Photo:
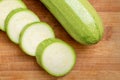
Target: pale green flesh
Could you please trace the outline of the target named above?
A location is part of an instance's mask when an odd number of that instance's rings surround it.
[[[10,13],[6,19],[5,24],[7,34],[11,41],[12,41],[17,44],[19,43],[19,40],[20,34],[24,27],[29,24],[33,22],[40,22],[39,17],[31,11],[27,9],[26,9],[18,8],[20,9],[16,9]]]
[[[18,8],[27,8],[24,3],[20,0],[1,0],[0,3],[0,17],[1,15],[0,20],[0,29],[3,31],[5,31],[5,23],[4,23],[6,18],[11,11]]]
[[[88,45],[97,43],[102,37],[103,31],[102,21],[100,19],[100,17],[99,17],[94,9],[87,0],[41,0],[41,1],[52,13],[58,20],[63,26],[70,35],[77,41],[83,44]]]
[[[54,76],[63,76],[70,72],[74,65],[75,65],[76,59],[76,55],[72,47],[67,44],[64,42],[58,39],[52,38],[50,39],[48,39],[39,44],[39,45],[36,52],[36,57],[38,64],[42,67],[50,74]]]
[[[39,43],[46,39],[50,38],[54,38],[55,36],[53,31],[48,24],[41,22],[35,22],[33,23],[32,23],[26,26],[22,31],[20,37],[20,41],[19,39],[20,43],[20,46],[25,53],[32,56],[35,56],[36,49]]]

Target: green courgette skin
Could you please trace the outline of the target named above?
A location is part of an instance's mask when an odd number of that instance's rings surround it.
[[[93,7],[88,1],[89,0],[40,0],[49,10],[56,18],[62,25],[67,32],[78,42],[85,45],[90,45],[98,43],[101,39],[103,35],[104,29],[103,30],[103,25],[102,21],[100,17],[96,11]]]

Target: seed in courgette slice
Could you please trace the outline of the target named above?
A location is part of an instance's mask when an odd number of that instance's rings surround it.
[[[33,22],[40,22],[39,17],[31,11],[27,9],[20,8],[15,10],[14,10],[10,13],[6,19],[5,23],[6,31],[8,36],[11,40],[12,41],[17,44],[19,43],[19,40],[20,34],[24,27],[29,24]]]
[[[20,43],[20,46],[25,53],[32,56],[35,56],[36,49],[40,42],[41,42],[46,39],[50,38],[54,38],[55,36],[53,31],[50,26],[46,23],[42,22],[34,22],[30,24],[25,27],[22,31],[20,37],[20,41],[19,39]]]
[[[39,44],[39,45],[36,52],[36,57],[38,64],[50,74],[54,76],[63,76],[70,72],[73,67],[75,64],[76,60],[76,56],[75,52],[71,46],[64,42],[58,39],[50,38],[52,39],[48,39]]]

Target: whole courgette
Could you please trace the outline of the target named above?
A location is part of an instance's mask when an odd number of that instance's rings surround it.
[[[102,21],[100,17],[96,11],[93,7],[88,1],[89,0],[41,0],[41,1],[49,10],[57,19],[63,26],[68,33],[77,41],[82,44],[87,45],[95,44],[96,43],[100,41],[103,35],[104,30],[103,29],[103,25]]]

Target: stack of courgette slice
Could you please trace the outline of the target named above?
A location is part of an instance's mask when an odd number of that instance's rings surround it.
[[[50,74],[54,76],[63,76],[67,74],[73,67],[75,63],[76,59],[76,57],[74,49],[69,45],[63,41],[55,38],[55,35],[52,29],[47,23],[43,22],[41,22],[38,16],[26,7],[26,5],[21,1],[23,0],[0,0],[0,30],[1,30],[6,32],[10,40],[16,44],[18,44],[23,51],[27,54],[31,56],[35,56],[38,63],[38,64]]]

